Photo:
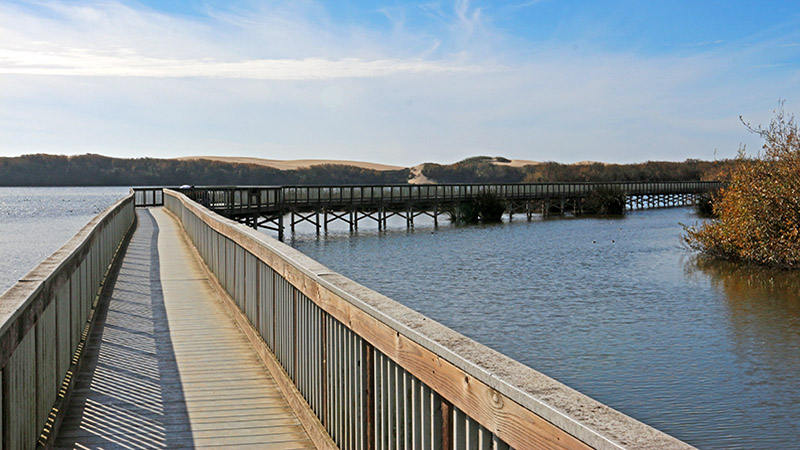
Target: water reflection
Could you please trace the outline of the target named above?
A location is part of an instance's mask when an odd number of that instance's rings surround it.
[[[732,307],[745,308],[748,312],[752,311],[752,304],[756,303],[758,308],[784,309],[797,315],[800,310],[800,272],[774,269],[725,261],[699,255],[688,259],[686,263],[687,274],[694,275],[701,273],[709,277],[714,287],[719,290],[733,303]]]
[[[752,396],[758,399],[755,410],[760,412],[759,421],[778,423],[796,420],[796,414],[800,405],[800,396],[796,388],[796,374],[800,373],[800,283],[800,272],[779,270],[735,263],[704,257],[694,257],[685,265],[689,276],[705,276],[726,305],[730,331],[731,349],[736,358],[742,390],[741,394]],[[794,433],[800,433],[800,426],[794,425]],[[768,382],[770,389],[763,388]]]

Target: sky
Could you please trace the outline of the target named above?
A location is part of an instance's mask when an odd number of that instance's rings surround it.
[[[244,156],[277,159],[346,159],[409,166],[424,162],[448,163],[479,155],[568,163],[588,160],[625,163],[652,160],[719,159],[733,157],[742,144],[754,155],[762,144],[739,120],[766,125],[781,100],[787,112],[800,112],[800,4],[795,1],[586,1],[580,0],[448,1],[248,1],[187,0],[93,1],[0,1],[0,155],[97,153],[117,157]]]

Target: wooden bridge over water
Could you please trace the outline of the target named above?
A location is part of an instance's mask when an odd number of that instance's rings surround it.
[[[517,448],[606,449],[692,448],[686,444],[622,414],[338,274],[272,238],[212,212],[178,191],[147,191],[161,198],[132,193],[96,217],[63,247],[29,273],[0,298],[0,448],[273,448],[277,449],[334,448],[359,450],[420,449],[452,450]]]
[[[372,185],[335,186],[227,186],[193,187],[181,190],[185,195],[215,212],[254,228],[263,227],[277,232],[279,239],[283,240],[285,228],[284,220],[288,215],[290,228],[293,233],[297,224],[308,223],[315,227],[318,234],[334,221],[342,221],[349,225],[351,231],[358,230],[360,222],[375,223],[379,230],[387,228],[387,220],[395,216],[403,219],[408,227],[413,228],[416,217],[427,216],[438,226],[439,216],[455,205],[483,195],[491,195],[504,201],[509,219],[515,214],[524,215],[529,221],[534,214],[546,215],[571,213],[580,214],[587,197],[599,190],[615,192],[624,197],[625,207],[629,210],[693,205],[698,195],[719,189],[723,183],[712,181],[689,182],[637,182],[490,184]],[[137,203],[159,206],[164,201],[159,188],[137,190]]]

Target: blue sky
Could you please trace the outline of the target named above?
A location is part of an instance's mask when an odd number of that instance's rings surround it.
[[[504,2],[454,1],[391,2],[341,1],[9,1],[0,3],[0,157],[31,153],[81,154],[89,152],[121,157],[209,155],[250,156],[279,159],[320,158],[365,160],[406,166],[428,161],[451,162],[474,155],[495,155],[532,160],[629,162],[733,157],[741,142],[754,154],[760,142],[739,123],[739,115],[753,123],[767,123],[780,98],[789,112],[800,111],[800,6],[795,2],[683,2],[524,0]]]

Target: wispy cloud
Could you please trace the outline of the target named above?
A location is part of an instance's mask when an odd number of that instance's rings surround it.
[[[50,48],[41,50],[0,50],[0,74],[19,75],[50,75],[96,77],[136,77],[181,78],[193,77],[262,80],[328,80],[342,78],[363,78],[410,74],[487,71],[486,67],[443,62],[435,62],[418,59],[388,59],[364,60],[357,58],[347,58],[339,60],[329,60],[317,58],[293,59],[257,59],[238,61],[221,61],[206,59],[171,59],[140,56],[132,49],[119,49],[111,51],[99,51],[81,48]]]
[[[714,40],[712,41],[705,41],[693,43],[686,44],[685,47],[702,47],[722,44],[726,41],[722,40]]]
[[[761,70],[757,65],[775,62],[761,56],[780,39],[743,46],[713,41],[678,54],[647,55],[633,51],[573,48],[571,43],[543,42],[511,45],[503,31],[495,29],[489,9],[465,0],[452,0],[374,10],[378,23],[336,22],[318,2],[281,2],[216,9],[209,6],[200,17],[176,16],[118,2],[0,4],[0,75],[1,91],[0,136],[5,154],[33,152],[79,153],[89,151],[126,156],[146,154],[165,156],[230,153],[279,158],[311,157],[374,160],[399,164],[455,160],[483,152],[527,159],[575,161],[591,159],[622,161],[711,157],[715,147],[734,155],[739,142],[750,139],[737,120],[740,113],[755,123],[766,119],[777,98],[787,98],[787,110],[792,108],[792,93],[800,94],[795,73]]]

